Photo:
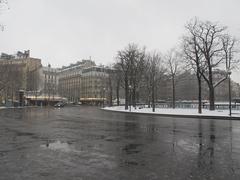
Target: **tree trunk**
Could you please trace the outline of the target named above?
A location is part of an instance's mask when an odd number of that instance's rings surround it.
[[[210,111],[214,111],[215,109],[215,101],[214,90],[213,81],[212,72],[212,68],[210,64],[210,60],[211,61],[209,58],[208,63],[208,67],[209,65],[208,70],[208,74],[209,72],[208,77],[209,81],[208,85],[209,93],[209,105],[210,103],[209,109]]]
[[[112,88],[113,90],[112,85],[110,85],[110,89],[108,90],[110,90],[109,94],[110,92],[109,99],[109,106],[111,107],[113,104],[112,100],[113,96],[112,90],[113,92]]]
[[[152,111],[155,112],[155,85],[153,81],[152,86]]]
[[[214,109],[215,111],[215,99],[214,90],[213,81],[212,74],[212,70],[213,69],[209,68],[209,85],[208,83],[209,89],[209,101],[210,105],[209,110],[213,111]]]
[[[136,102],[139,102],[139,91],[136,91]]]
[[[175,77],[172,77],[172,108],[175,109]]]
[[[199,73],[197,73],[198,75],[197,74],[198,84],[198,113],[201,114],[202,112],[202,88],[201,85],[202,87],[201,82],[201,75],[200,77]]]
[[[151,100],[149,99],[151,99],[150,95],[150,91],[149,93],[148,98],[148,108],[152,107],[151,106]]]
[[[136,86],[134,86],[132,90],[132,102],[131,103],[133,107],[136,107]]]
[[[128,80],[126,76],[125,79],[125,110],[129,109],[128,108],[129,102],[129,95],[128,84]]]
[[[118,81],[117,83],[116,92],[117,102],[117,106],[121,105],[120,104],[119,95],[119,90],[120,86]]]
[[[210,106],[209,110],[212,111],[216,110],[215,109],[215,101],[214,92],[214,88],[213,87],[209,87],[209,100]]]

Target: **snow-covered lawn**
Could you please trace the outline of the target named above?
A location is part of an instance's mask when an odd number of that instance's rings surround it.
[[[198,110],[196,109],[184,109],[176,108],[178,109],[162,108],[156,108],[154,113],[153,111],[152,113],[152,108],[141,108],[143,109],[136,108],[136,109],[132,107],[131,110],[131,112],[140,113],[145,113],[150,114],[148,113],[154,114],[177,115],[202,116],[210,116],[229,117],[229,110],[219,110],[211,111],[204,109],[203,110],[202,114],[198,114]],[[130,112],[130,110],[125,110],[124,106],[115,106],[113,107],[106,107],[103,109],[107,110],[125,112]],[[240,117],[240,110],[233,110],[232,113],[232,117]]]

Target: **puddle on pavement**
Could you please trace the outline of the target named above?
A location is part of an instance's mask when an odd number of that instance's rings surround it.
[[[125,165],[130,166],[135,166],[139,165],[139,163],[135,161],[125,161],[125,163],[124,161]]]
[[[177,142],[177,146],[180,147],[185,150],[193,153],[197,153],[199,149],[199,144],[194,143],[190,143],[184,140],[180,140]]]
[[[47,149],[59,151],[66,152],[71,152],[75,150],[73,149],[72,149],[68,143],[64,142],[62,142],[58,140],[59,141],[51,142],[46,142],[46,144],[40,146],[43,147],[41,148]]]
[[[137,148],[140,146],[142,146],[142,144],[129,144],[125,146],[122,150],[127,154],[135,154],[140,152],[141,151]]]

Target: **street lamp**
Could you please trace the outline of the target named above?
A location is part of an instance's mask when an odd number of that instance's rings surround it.
[[[128,86],[129,90],[129,98],[130,96],[129,101],[130,108],[129,109],[131,113],[132,100],[132,96],[131,94],[132,86],[131,85]]]
[[[231,98],[231,79],[230,74],[231,76],[231,71],[229,68],[227,72],[228,76],[228,80],[230,81],[228,81],[229,95],[229,116],[233,115],[232,114]]]
[[[48,64],[47,75],[47,84],[48,88],[47,86],[48,90],[48,107],[50,103],[50,99],[51,91],[50,93],[51,89],[51,83],[50,82],[51,78],[50,74],[51,76],[51,71],[50,73],[51,69],[50,70],[51,66],[52,65]]]

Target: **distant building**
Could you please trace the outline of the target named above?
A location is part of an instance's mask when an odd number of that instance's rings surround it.
[[[38,85],[39,71],[42,65],[41,64],[41,59],[35,58],[30,57],[30,51],[27,51],[21,52],[20,51],[13,55],[9,55],[5,53],[2,53],[0,57],[0,95],[1,101],[7,101],[11,100],[13,103],[18,97],[18,92],[21,90],[28,92],[29,91],[30,92],[37,91],[38,87]]]
[[[13,55],[2,53],[0,57],[0,102],[12,101],[13,102],[18,100],[19,92],[23,92],[25,97],[26,103],[33,105],[35,104],[42,105],[52,104],[61,99],[66,99],[71,102],[77,102],[92,104],[101,104],[108,101],[108,98],[112,103],[113,93],[111,81],[110,74],[115,70],[102,66],[96,66],[95,62],[91,60],[83,60],[68,66],[64,66],[61,68],[53,68],[49,65],[46,67],[41,65],[41,59],[34,58],[30,57],[30,51],[21,52],[19,51]]]
[[[52,68],[50,64],[46,67],[42,67],[40,71],[40,77],[41,81],[40,82],[40,88],[39,90],[41,95],[43,95],[49,97],[53,97],[53,98],[58,95],[58,74],[59,70],[56,68]]]
[[[231,88],[233,93],[232,96],[234,98],[238,98],[239,100],[240,96],[240,84],[232,81],[231,84]]]
[[[107,79],[111,70],[109,68],[102,66],[96,66],[95,62],[91,60],[83,60],[76,63],[66,67],[59,68],[58,76],[59,80],[58,87],[59,94],[63,97],[66,97],[69,101],[74,102],[78,102],[92,104],[101,104],[104,100],[108,99],[103,97],[107,95]]]
[[[224,81],[215,88],[215,100],[218,101],[228,101],[229,99],[229,82],[228,77],[226,80],[227,75],[226,72],[227,71],[219,70],[218,69],[213,71],[213,79],[215,83],[221,81],[223,79],[225,79]],[[237,87],[238,84],[232,81],[231,82],[231,92],[232,98],[237,97],[238,91]]]
[[[49,105],[54,105],[59,102],[62,101],[66,101],[66,98],[60,97],[58,91],[58,77],[59,69],[57,68],[52,68],[50,64],[48,66],[44,66],[40,68],[39,73],[38,88],[36,92],[26,92],[26,97],[28,104],[33,105],[44,105],[42,106]]]
[[[83,69],[82,73],[80,95],[81,93],[80,100],[82,103],[99,104],[103,103],[103,101],[107,101],[109,92],[108,78],[111,73],[114,70],[107,67],[101,66],[95,66],[91,67]]]
[[[72,64],[69,66],[63,66],[63,67],[59,69],[58,76],[58,91],[60,96],[65,97],[70,101],[75,102],[79,102],[80,98],[81,81],[82,71],[85,67],[86,68],[97,65],[94,62],[90,60],[83,60],[73,64]]]
[[[198,85],[196,75],[188,71],[185,71],[177,76],[176,79],[176,85],[175,89],[176,95],[176,99],[177,101],[186,100],[198,100]],[[229,95],[229,90],[228,79],[226,79],[226,75],[227,77],[226,71],[220,70],[214,70],[213,73],[213,79],[214,83],[216,83],[224,79],[225,79],[225,80],[218,85],[214,90],[215,96],[215,100],[218,101],[228,101]],[[156,95],[158,99],[163,100],[172,100],[172,85],[171,78],[165,75],[159,83],[159,89],[157,89],[157,93]],[[205,80],[202,77],[202,85],[201,83],[202,91],[202,99],[204,100],[208,100],[209,94],[208,86]],[[239,97],[240,97],[240,93],[239,84],[231,80],[232,98]]]

